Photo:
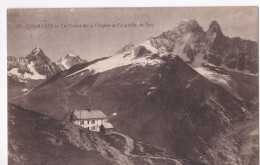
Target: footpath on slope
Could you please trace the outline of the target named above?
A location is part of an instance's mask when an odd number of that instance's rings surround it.
[[[157,159],[169,160],[175,162],[176,165],[181,165],[183,164],[179,161],[175,159],[171,158],[163,157],[150,156],[146,156],[134,155],[130,153],[133,151],[134,147],[134,140],[130,137],[126,135],[116,132],[113,133],[121,136],[125,138],[126,142],[125,146],[124,147],[124,153],[129,156],[134,157],[142,158]]]

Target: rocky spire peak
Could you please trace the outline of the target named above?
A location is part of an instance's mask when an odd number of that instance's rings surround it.
[[[211,23],[207,32],[209,35],[213,35],[211,34],[216,33],[217,36],[223,36],[223,34],[221,28],[219,24],[216,20],[213,20]]]

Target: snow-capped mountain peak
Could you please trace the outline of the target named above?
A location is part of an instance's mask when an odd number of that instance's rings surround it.
[[[167,31],[156,37],[151,38],[150,40],[153,46],[159,50],[163,50],[173,54],[179,56],[193,67],[197,67],[204,63],[212,64],[230,70],[239,72],[258,73],[258,49],[257,42],[252,41],[248,40],[244,40],[238,37],[232,38],[224,35],[222,31],[219,23],[215,20],[211,22],[207,31],[204,31],[203,29],[196,20],[182,20],[179,24],[172,29]]]
[[[38,46],[37,47],[36,46],[28,56],[40,56],[44,55],[45,56],[42,49]]]
[[[67,54],[66,58],[67,57],[77,57],[73,54]]]
[[[47,77],[56,73],[60,70],[56,64],[54,63],[46,56],[41,48],[37,46],[36,48],[32,50],[30,54],[25,57],[15,58],[17,57],[9,57],[8,60],[8,75],[10,76],[17,77],[20,82],[28,79],[37,80],[42,79],[46,79]]]
[[[84,63],[87,61],[83,59],[78,56],[76,56],[72,54],[67,54],[66,56],[59,59],[56,63],[61,69],[62,70],[68,69],[72,66],[78,64]]]
[[[33,52],[40,52],[42,49],[38,46],[37,45],[35,49],[33,49]]]

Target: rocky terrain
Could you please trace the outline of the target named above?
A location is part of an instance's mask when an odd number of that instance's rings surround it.
[[[210,25],[208,30],[205,32],[196,20],[184,20],[177,24],[173,29],[163,33],[157,37],[153,37],[150,41],[151,41],[152,45],[158,49],[167,51],[174,54],[179,55],[187,62],[195,66],[199,66],[202,62],[207,63],[213,64],[217,66],[220,66],[233,71],[243,71],[251,73],[257,73],[258,71],[259,58],[258,57],[258,46],[257,42],[252,41],[248,40],[244,40],[238,37],[232,38],[227,37],[223,34],[220,26],[217,21],[212,21]]]

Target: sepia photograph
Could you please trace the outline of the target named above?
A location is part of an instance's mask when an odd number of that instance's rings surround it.
[[[255,6],[223,7],[129,7],[107,8],[8,8],[7,13],[7,75],[8,165],[14,165],[259,165],[259,16],[259,8]]]

